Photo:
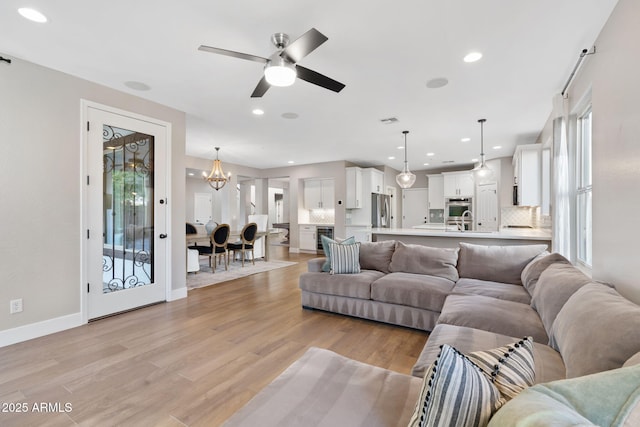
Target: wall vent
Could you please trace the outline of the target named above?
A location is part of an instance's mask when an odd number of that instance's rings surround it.
[[[390,124],[398,122],[398,119],[395,117],[392,117],[388,118],[380,119],[380,122],[384,124]]]

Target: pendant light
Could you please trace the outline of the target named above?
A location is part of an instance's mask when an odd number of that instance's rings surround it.
[[[396,181],[399,186],[404,189],[409,188],[415,183],[416,179],[415,174],[411,173],[408,167],[407,158],[407,134],[410,132],[406,130],[402,132],[404,135],[404,167],[402,172],[396,176]]]
[[[208,182],[210,186],[216,190],[216,191],[224,187],[224,186],[231,177],[231,172],[226,177],[222,168],[221,162],[218,157],[218,154],[220,147],[215,147],[216,153],[216,158],[213,163],[211,172],[207,177],[206,172],[203,172],[203,176],[204,180]]]
[[[478,121],[481,127],[481,142],[480,163],[477,167],[473,169],[474,174],[476,183],[480,183],[489,181],[493,180],[493,171],[486,164],[485,159],[483,137],[483,126],[487,119],[479,119]]]

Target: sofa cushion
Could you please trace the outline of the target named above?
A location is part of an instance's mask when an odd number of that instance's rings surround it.
[[[420,308],[437,312],[440,312],[444,303],[454,286],[454,282],[444,278],[420,274],[404,273],[390,273],[378,279],[371,284],[371,299],[376,301],[396,304]]]
[[[395,241],[391,240],[386,241],[376,242],[361,242],[360,251],[360,265],[362,269],[378,270],[384,273],[389,273],[389,267],[395,248]]]
[[[371,283],[383,276],[385,274],[374,270],[362,270],[360,273],[347,275],[332,275],[320,272],[308,272],[300,274],[299,285],[300,289],[311,292],[324,294],[350,297],[364,299],[370,299],[371,293]]]
[[[537,283],[542,272],[552,264],[557,263],[572,264],[564,257],[557,253],[549,254],[546,252],[533,259],[523,270],[521,276],[522,284],[531,296],[533,294]]]
[[[592,426],[590,425],[628,427],[640,425],[640,366],[617,369],[577,378],[536,385],[523,391],[520,395],[503,406],[494,416],[489,423],[490,427],[517,426],[521,427],[554,426],[558,427],[569,426]]]
[[[638,352],[631,357],[624,363],[623,367],[626,367],[635,365],[640,364],[640,352]]]
[[[525,266],[538,255],[547,249],[547,245],[503,246],[490,246],[478,245],[461,242],[458,263],[458,270],[460,277],[494,281],[499,282],[515,284],[521,284],[521,273]]]
[[[321,271],[325,272],[329,272],[331,265],[331,256],[329,248],[329,243],[347,244],[351,244],[355,243],[355,237],[350,237],[345,239],[335,238],[337,239],[332,239],[324,235],[321,235],[321,243],[325,257],[325,261],[323,265]]]
[[[548,336],[538,315],[529,305],[515,302],[477,295],[462,295],[452,294],[446,300],[437,323],[442,323],[479,329],[515,337],[532,336],[535,342],[548,343]]]
[[[456,266],[458,249],[435,248],[431,247],[397,242],[389,268],[390,272],[400,272],[429,275],[442,277],[455,282],[459,278]]]
[[[459,427],[486,426],[493,413],[504,404],[504,400],[491,380],[470,360],[451,346],[444,344],[437,360],[430,366],[423,380],[423,386],[416,407],[409,423],[409,427]]]
[[[450,344],[465,354],[500,347],[516,341],[517,337],[509,336],[472,328],[443,324],[438,324],[430,334],[428,340],[412,370],[414,376],[423,377],[427,368],[436,358],[441,345]],[[565,378],[565,366],[559,353],[547,345],[533,342],[533,352],[535,364],[535,383],[546,382]]]
[[[357,242],[352,244],[348,244],[328,243],[331,261],[330,262],[330,274],[355,274],[360,273],[359,252],[360,243]]]
[[[525,290],[523,286],[468,278],[462,278],[457,281],[453,291],[454,293],[489,296],[489,297],[529,304],[531,300],[529,293]]]
[[[578,269],[570,264],[557,263],[551,265],[542,272],[534,291],[531,304],[540,316],[546,330],[549,335],[553,324],[557,315],[571,295],[581,287],[592,281]]]
[[[258,426],[270,427],[335,426],[347,425],[381,427],[406,427],[410,418],[420,391],[421,379],[402,374],[349,359],[330,351],[312,347],[302,356],[230,418],[224,425],[225,427]]]
[[[614,288],[598,283],[591,283],[582,287],[571,296],[558,315],[551,332],[551,344],[560,351],[564,359],[567,371],[567,378],[570,378],[620,367],[631,357],[640,350],[640,307],[620,295]]]

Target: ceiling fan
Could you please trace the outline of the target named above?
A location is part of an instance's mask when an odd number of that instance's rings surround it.
[[[283,33],[276,33],[271,36],[271,41],[278,50],[268,58],[224,49],[201,45],[198,50],[264,63],[264,74],[251,95],[254,98],[262,97],[271,86],[291,86],[297,77],[308,82],[339,93],[346,85],[328,77],[297,64],[302,59],[329,39],[313,27],[291,43],[288,35]]]

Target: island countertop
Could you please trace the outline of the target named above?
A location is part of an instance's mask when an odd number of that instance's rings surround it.
[[[500,245],[547,244],[551,251],[551,229],[522,229],[502,228],[498,231],[490,232],[466,231],[446,231],[442,229],[418,228],[372,228],[373,241],[397,240],[407,243],[414,243],[438,247],[457,247],[459,242],[464,242],[488,245]]]

